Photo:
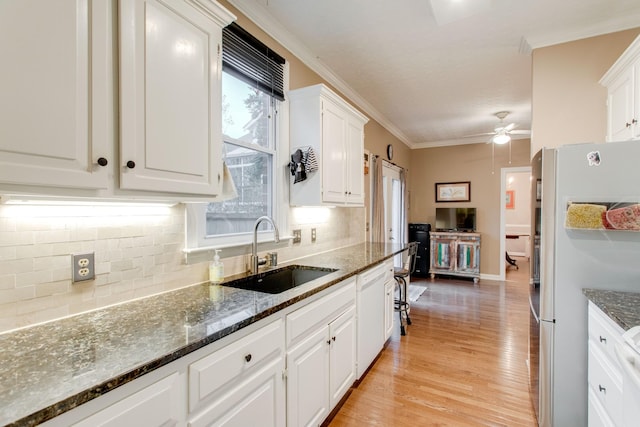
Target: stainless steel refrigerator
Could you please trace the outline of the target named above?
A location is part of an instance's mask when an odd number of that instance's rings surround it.
[[[529,362],[531,396],[540,426],[582,427],[587,425],[588,392],[587,373],[587,300],[581,292],[585,288],[640,291],[640,229],[640,218],[628,218],[620,213],[640,213],[640,168],[640,141],[567,145],[554,149],[543,149],[532,159],[532,245],[530,299],[531,308]]]

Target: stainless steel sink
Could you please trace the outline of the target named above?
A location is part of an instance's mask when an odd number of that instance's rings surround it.
[[[273,294],[277,294],[293,288],[336,271],[336,269],[305,266],[299,265],[292,265],[258,274],[246,278],[240,279],[225,283],[222,285],[236,288]]]

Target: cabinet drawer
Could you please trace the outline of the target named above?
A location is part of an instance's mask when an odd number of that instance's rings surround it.
[[[194,411],[197,407],[213,398],[212,396],[225,391],[225,386],[231,381],[236,381],[240,375],[250,373],[254,367],[261,366],[264,362],[284,353],[284,335],[282,318],[270,324],[194,363],[189,366],[189,410]]]
[[[615,424],[619,425],[622,412],[622,381],[621,374],[613,363],[597,346],[597,344],[590,340],[589,345],[588,376],[589,386]]]
[[[92,427],[96,426],[111,427],[142,425],[177,425],[181,416],[181,396],[180,375],[176,372],[167,377],[150,385],[135,393],[73,425],[77,427]]]
[[[615,427],[609,416],[606,412],[595,393],[597,393],[589,386],[588,395],[588,427]]]
[[[621,342],[621,337],[624,331],[599,309],[593,303],[589,303],[589,338],[605,355],[617,365],[617,361],[615,353],[615,344]]]
[[[356,294],[356,278],[354,277],[349,279],[338,289],[316,301],[309,304],[287,315],[286,322],[287,346],[301,337],[307,335],[320,324],[324,322],[327,324],[348,306],[355,304]]]

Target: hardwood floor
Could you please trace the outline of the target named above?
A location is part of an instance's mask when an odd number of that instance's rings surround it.
[[[331,421],[330,427],[352,426],[536,426],[535,418],[529,397],[527,373],[529,308],[528,303],[528,264],[524,258],[518,258],[519,271],[509,269],[506,282],[481,281],[475,287],[472,281],[451,279],[411,280],[427,285],[427,290],[411,306],[412,325],[407,327],[407,336],[400,337],[398,327],[377,360]]]

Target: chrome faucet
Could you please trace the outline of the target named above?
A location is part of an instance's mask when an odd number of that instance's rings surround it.
[[[279,232],[277,226],[271,218],[267,216],[260,216],[256,221],[254,226],[253,239],[251,260],[250,269],[251,274],[256,274],[260,265],[266,264],[266,259],[260,259],[257,254],[257,233],[259,225],[263,221],[268,221],[273,226],[274,230],[274,239],[276,243],[279,242]]]

